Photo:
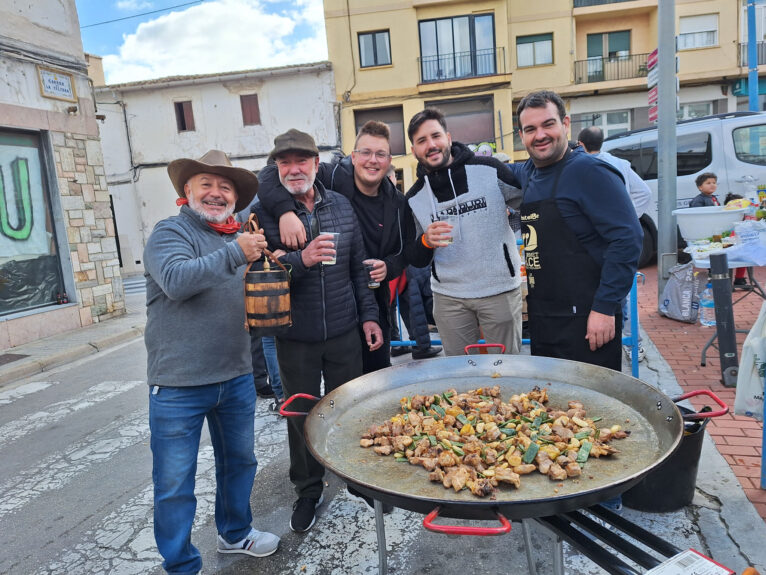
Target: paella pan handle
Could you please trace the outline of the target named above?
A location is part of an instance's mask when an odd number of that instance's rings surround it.
[[[472,344],[465,346],[464,351],[466,355],[470,354],[469,350],[474,349],[478,349],[480,353],[484,353],[491,348],[500,348],[499,354],[504,354],[506,349],[504,344],[496,343],[488,343],[480,344],[476,344]]]
[[[441,508],[437,507],[427,515],[423,521],[423,526],[430,531],[451,535],[490,536],[500,535],[505,534],[511,531],[511,524],[502,514],[495,512],[497,517],[501,524],[501,527],[493,527],[489,528],[485,527],[457,526],[441,525],[434,524],[433,521],[437,518]]]
[[[693,397],[700,395],[706,395],[719,405],[722,409],[715,411],[685,414],[683,417],[684,420],[695,420],[721,416],[727,414],[729,410],[729,406],[710,390],[695,390],[671,399],[675,403]]]
[[[295,400],[301,398],[317,401],[321,398],[308,394],[303,393],[299,393],[291,396],[284,401],[281,405],[279,411],[280,415],[287,417],[292,417],[303,416],[308,415],[308,412],[300,412],[288,411],[284,408],[286,408]]]

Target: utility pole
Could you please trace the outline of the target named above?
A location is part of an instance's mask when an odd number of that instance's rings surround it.
[[[747,6],[748,38],[747,56],[748,72],[748,89],[749,105],[748,109],[751,111],[758,111],[758,94],[759,90],[758,67],[757,42],[756,31],[755,0],[748,0]]]
[[[669,277],[669,269],[677,264],[677,245],[676,218],[671,214],[677,204],[676,176],[677,172],[676,117],[677,95],[675,19],[675,0],[658,0],[658,66],[659,70],[658,89],[658,302]]]

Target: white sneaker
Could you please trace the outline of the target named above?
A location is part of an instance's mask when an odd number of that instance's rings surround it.
[[[633,347],[628,345],[623,345],[624,352],[628,360],[631,361],[632,359],[632,353]],[[639,343],[638,350],[638,361],[640,362],[645,359],[645,351],[643,347]]]
[[[232,544],[227,543],[219,533],[218,538],[217,552],[222,553],[238,553],[245,554],[256,557],[265,557],[270,555],[277,551],[280,540],[279,536],[266,532],[261,532],[251,527],[251,530],[247,537],[236,543]]]

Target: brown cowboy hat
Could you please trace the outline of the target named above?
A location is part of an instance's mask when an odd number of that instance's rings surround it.
[[[183,187],[191,177],[201,173],[210,173],[226,177],[233,181],[237,195],[237,200],[235,206],[235,212],[241,211],[249,205],[257,193],[258,187],[258,180],[255,174],[247,169],[234,167],[225,153],[218,150],[210,150],[198,160],[184,158],[172,161],[168,166],[167,171],[175,189],[181,198],[187,198]]]

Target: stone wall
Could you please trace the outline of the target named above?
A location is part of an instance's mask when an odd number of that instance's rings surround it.
[[[59,191],[67,232],[67,237],[77,293],[76,298],[80,306],[80,319],[83,326],[126,313],[115,231],[103,163],[103,157],[99,136],[89,136],[75,133],[51,132]]]

